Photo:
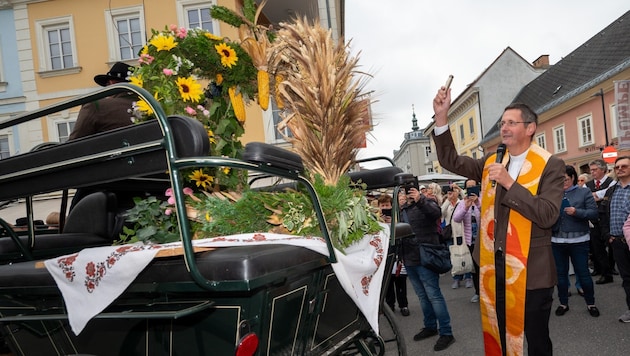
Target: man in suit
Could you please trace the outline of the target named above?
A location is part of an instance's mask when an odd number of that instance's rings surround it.
[[[604,236],[606,235],[602,230],[599,219],[591,220],[593,226],[590,230],[590,241],[591,253],[594,270],[592,275],[600,275],[600,278],[595,282],[599,284],[611,283],[613,281],[612,272],[614,265],[614,261],[612,257],[612,251],[609,247],[609,245]],[[590,171],[593,179],[587,182],[586,186],[593,192],[593,196],[599,207],[606,191],[611,185],[614,185],[614,180],[606,175],[607,171],[607,163],[600,158],[589,163]]]
[[[557,282],[555,264],[551,247],[551,229],[558,217],[563,194],[564,162],[532,142],[537,126],[537,114],[524,104],[512,104],[505,109],[499,125],[502,142],[507,149],[505,156],[491,154],[480,160],[458,154],[448,127],[448,114],[451,99],[450,91],[442,87],[433,101],[435,125],[433,136],[441,166],[455,173],[481,182],[481,220],[479,241],[476,245],[474,256],[481,268],[480,285],[480,303],[486,355],[523,354],[524,340],[526,336],[529,355],[552,355],[552,346],[548,326],[552,303],[553,289]]]
[[[131,93],[119,93],[108,97],[88,103],[82,106],[80,110],[73,130],[68,140],[72,140],[121,127],[127,126],[132,124],[132,112],[133,102],[137,100],[137,97]],[[103,87],[123,82],[128,82],[128,77],[133,67],[121,62],[116,62],[107,74],[99,74],[94,77],[94,81],[98,84]]]

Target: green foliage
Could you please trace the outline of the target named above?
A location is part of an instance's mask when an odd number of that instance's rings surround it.
[[[145,199],[138,198],[134,198],[135,206],[127,211],[126,216],[126,221],[133,224],[133,227],[123,227],[123,232],[118,243],[123,244],[139,242],[148,243],[165,243],[179,240],[179,235],[176,217],[165,213],[169,208],[167,202],[163,202],[152,196]]]

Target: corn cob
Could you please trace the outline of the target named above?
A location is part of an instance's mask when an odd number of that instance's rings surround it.
[[[260,107],[265,111],[267,110],[269,103],[269,75],[266,70],[258,69],[258,99]]]
[[[246,116],[244,104],[242,95],[240,92],[236,93],[236,87],[233,86],[228,89],[229,96],[231,101],[234,113],[236,117],[241,124],[245,122]]]

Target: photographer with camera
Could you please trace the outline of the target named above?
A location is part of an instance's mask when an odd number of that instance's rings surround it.
[[[415,237],[403,239],[402,255],[408,277],[419,299],[423,315],[424,328],[413,337],[416,342],[436,335],[440,335],[434,347],[435,352],[446,349],[455,341],[450,324],[450,317],[443,294],[440,289],[439,280],[440,274],[421,265],[419,247],[420,243],[439,244],[438,223],[442,211],[436,200],[424,196],[418,189],[419,185],[415,181],[413,186],[405,186],[409,204],[403,209],[409,220],[410,225]]]

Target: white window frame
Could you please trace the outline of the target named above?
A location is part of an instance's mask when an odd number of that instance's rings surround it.
[[[126,59],[122,59],[120,51],[121,49],[121,45],[118,34],[117,21],[125,19],[138,18],[140,23],[140,29],[141,47],[146,44],[146,37],[144,13],[142,5],[136,6],[114,9],[109,9],[105,10],[105,19],[108,43],[109,58],[109,62],[113,62],[131,60],[138,58],[138,52],[132,53],[135,57]]]
[[[611,140],[617,137],[618,137],[618,120],[616,108],[616,103],[615,105],[614,103],[610,105],[610,111],[609,109],[610,116],[611,130],[611,134],[610,138]]]
[[[577,127],[578,133],[579,147],[583,147],[588,145],[592,145],[594,143],[593,132],[593,125],[592,114],[589,114],[582,117],[577,118]]]
[[[567,151],[566,144],[566,132],[564,124],[559,126],[553,128],[553,137],[555,149],[555,153],[560,153],[565,152]]]
[[[204,8],[210,8],[217,4],[216,0],[207,1],[197,0],[177,0],[177,16],[178,22],[181,27],[191,28],[187,15],[189,10],[194,10]],[[217,36],[221,36],[220,33],[220,22],[212,17],[212,29],[211,33]]]
[[[262,112],[265,138],[265,142],[272,144],[286,143],[286,140],[280,134],[277,130],[277,125],[274,121],[274,114],[279,115],[281,110],[276,107],[275,99],[271,96],[268,109]],[[285,128],[285,133],[290,134],[289,128]]]
[[[429,158],[431,156],[432,150],[430,145],[424,147],[426,148],[424,149],[425,153],[425,158]]]
[[[9,134],[1,133],[0,134],[0,140],[2,140],[6,139],[7,142],[6,143],[7,148],[6,157],[3,157],[2,153],[3,153],[0,149],[0,159],[7,158],[11,156],[11,146],[10,148],[11,142],[11,138]]]
[[[475,129],[473,117],[471,116],[469,119],[469,131],[472,138],[475,134]]]
[[[544,149],[546,150],[546,136],[544,132],[539,134],[538,133],[535,137],[535,140],[538,145],[539,146]]]
[[[39,20],[35,22],[40,74],[43,77],[67,74],[72,74],[80,72],[79,63],[76,46],[75,32],[73,22],[73,15],[65,16],[47,19]],[[59,69],[53,69],[50,56],[50,52],[48,44],[48,31],[55,28],[64,28],[67,27],[70,34],[72,61],[73,61],[72,66]]]
[[[434,168],[432,167],[427,167],[427,173],[434,173]]]

